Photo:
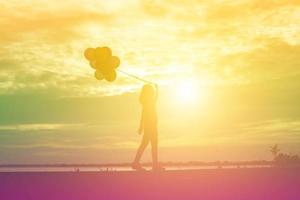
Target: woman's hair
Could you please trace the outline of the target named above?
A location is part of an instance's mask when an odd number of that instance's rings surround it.
[[[156,97],[155,92],[156,92],[153,86],[149,84],[145,84],[142,88],[140,95],[140,99],[139,99],[141,104],[144,105],[149,103],[155,101],[155,95]]]

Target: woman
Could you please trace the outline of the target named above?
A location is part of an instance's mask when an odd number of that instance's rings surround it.
[[[158,86],[156,85],[155,84],[155,89],[152,85],[148,84],[145,85],[144,85],[141,91],[140,98],[140,102],[142,106],[142,114],[140,122],[140,126],[138,130],[139,135],[140,134],[144,133],[143,136],[141,143],[137,151],[136,156],[132,165],[132,168],[136,170],[146,170],[141,166],[140,162],[139,164],[142,155],[149,142],[151,142],[152,160],[153,164],[152,169],[155,170],[159,170],[164,169],[158,165],[157,150],[158,149],[157,144],[158,141],[157,136],[157,117],[156,106],[158,90]]]

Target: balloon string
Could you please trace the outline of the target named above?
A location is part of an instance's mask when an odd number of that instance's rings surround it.
[[[119,69],[117,69],[117,71],[122,73],[130,77],[134,78],[138,80],[152,84],[156,84],[152,82],[141,78],[132,74],[126,72]]]

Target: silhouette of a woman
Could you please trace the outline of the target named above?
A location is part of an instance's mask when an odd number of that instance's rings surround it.
[[[140,102],[142,106],[142,113],[141,117],[140,126],[138,130],[139,135],[140,134],[144,133],[143,136],[141,143],[137,151],[134,161],[132,165],[132,168],[138,170],[144,170],[144,169],[139,162],[143,153],[149,142],[151,142],[152,160],[153,164],[152,169],[155,170],[162,169],[158,164],[158,148],[157,141],[158,143],[157,134],[158,134],[157,127],[157,118],[156,105],[158,93],[158,87],[159,86],[155,85],[155,89],[152,85],[148,84],[145,85],[144,85],[141,91],[140,98]]]

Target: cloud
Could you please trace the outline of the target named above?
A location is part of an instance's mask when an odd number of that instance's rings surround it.
[[[283,1],[279,3],[271,1],[215,1],[209,2],[190,1],[183,3],[179,1],[138,1],[132,0],[124,2],[117,0],[107,2],[92,2],[85,4],[79,1],[65,1],[58,4],[45,1],[23,1],[19,3],[12,1],[4,3],[0,10],[3,14],[0,24],[8,28],[0,30],[2,36],[0,40],[3,45],[0,51],[1,66],[7,66],[5,70],[0,72],[0,76],[4,78],[1,84],[1,93],[16,92],[20,90],[50,89],[64,90],[69,96],[116,95],[138,89],[138,82],[119,75],[117,84],[111,85],[104,84],[100,88],[92,79],[92,72],[82,57],[82,53],[87,46],[109,45],[121,58],[121,68],[161,83],[172,83],[167,80],[179,73],[182,76],[189,76],[192,70],[202,67],[199,73],[201,78],[203,72],[215,67],[223,57],[229,54],[240,54],[258,49],[261,44],[256,38],[275,36],[290,44],[296,45],[299,41],[298,34],[300,30],[297,21],[298,1]],[[228,67],[218,70],[217,77],[224,78],[232,69]],[[217,75],[211,73],[212,77]],[[224,79],[229,82],[233,80]],[[170,71],[175,72],[169,75]],[[10,73],[6,70],[10,68]],[[220,77],[218,73],[223,73]]]
[[[188,4],[182,7],[190,6],[184,11],[188,10],[191,12],[186,12],[174,14],[176,16],[176,20],[186,22],[182,24],[178,24],[179,30],[179,35],[186,39],[199,40],[205,39],[210,40],[210,45],[214,45],[215,42],[219,47],[223,48],[224,45],[230,46],[235,45],[242,45],[247,48],[255,46],[257,44],[253,43],[253,39],[263,36],[270,37],[277,37],[289,42],[299,42],[299,23],[297,19],[299,16],[300,5],[298,1],[254,1],[245,0],[243,1],[222,1],[196,2]],[[188,21],[185,21],[185,16],[188,16]],[[198,8],[198,12],[192,9],[194,8]],[[176,13],[177,9],[174,9],[174,13]]]
[[[79,124],[55,124],[52,123],[48,124],[26,124],[8,125],[0,125],[0,131],[13,131],[11,130],[20,131],[47,131],[58,130],[71,129],[69,128],[76,129],[79,125],[79,127],[83,125]]]
[[[272,144],[276,143],[281,144],[285,144],[289,143],[294,144],[298,144],[300,141],[300,134],[299,136],[300,128],[300,123],[299,119],[272,119],[274,120],[257,121],[259,122],[251,123],[246,123],[241,125],[242,131],[241,129],[241,133],[238,137],[241,139],[243,138],[251,142],[251,141],[255,141],[259,143],[267,143]]]
[[[299,8],[300,4],[298,0],[291,1],[285,0],[287,1],[280,1],[266,0],[262,1],[258,0],[243,0],[241,1],[212,1],[209,6],[206,13],[207,20],[211,21],[220,22],[225,21],[232,22],[241,21],[245,19],[253,18],[258,17],[262,15],[275,17],[282,9],[288,9],[290,8],[295,9]],[[262,19],[263,21],[269,19]]]
[[[162,17],[166,15],[168,11],[169,10],[165,7],[167,6],[162,5],[160,1],[144,0],[142,0],[141,3],[142,7],[146,13],[153,16]]]
[[[122,122],[136,119],[138,115],[139,111],[138,97],[137,93],[129,93],[117,96],[101,97],[86,97],[62,98],[65,92],[66,91],[61,91],[46,89],[47,90],[21,92],[14,94],[1,95],[0,102],[0,111],[1,109],[0,124],[4,125],[11,124],[54,124],[69,123],[73,124],[84,123],[98,123],[108,121]],[[128,115],[130,112],[130,118]]]
[[[293,45],[283,41],[283,40],[276,38],[265,38],[261,39],[258,39],[257,43],[261,44],[261,47],[248,52],[237,53],[231,55],[225,56],[220,60],[219,65],[220,68],[225,69],[227,68],[232,70],[232,75],[243,76],[250,80],[259,81],[265,81],[284,78],[289,77],[300,76],[300,70],[298,66],[300,65],[300,61],[299,57],[300,51],[300,45]],[[299,80],[293,83],[299,85]]]
[[[11,42],[16,42],[25,38],[30,40],[35,39],[41,39],[48,42],[54,41],[58,42],[62,42],[79,37],[80,33],[74,28],[85,23],[96,23],[109,24],[113,19],[113,15],[102,11],[92,11],[75,5],[68,4],[64,6],[57,6],[52,9],[49,5],[50,9],[36,9],[39,8],[44,8],[46,6],[26,4],[22,6],[15,5],[12,3],[1,7],[0,10],[2,17],[0,21],[0,26],[6,27],[0,30],[1,37],[0,39],[0,43],[5,44]]]
[[[37,124],[33,123],[21,124],[14,124],[0,125],[0,149],[6,148],[15,149],[21,149],[44,148],[49,150],[52,149],[102,149],[131,148],[134,140],[134,135],[128,135],[123,130],[121,134],[115,134],[120,131],[120,127],[116,127],[116,124],[120,124],[113,121],[103,121],[100,123],[95,124],[83,123],[79,124],[71,123],[41,123]],[[126,127],[125,122],[121,126]],[[124,134],[127,135],[125,140],[124,139]]]

